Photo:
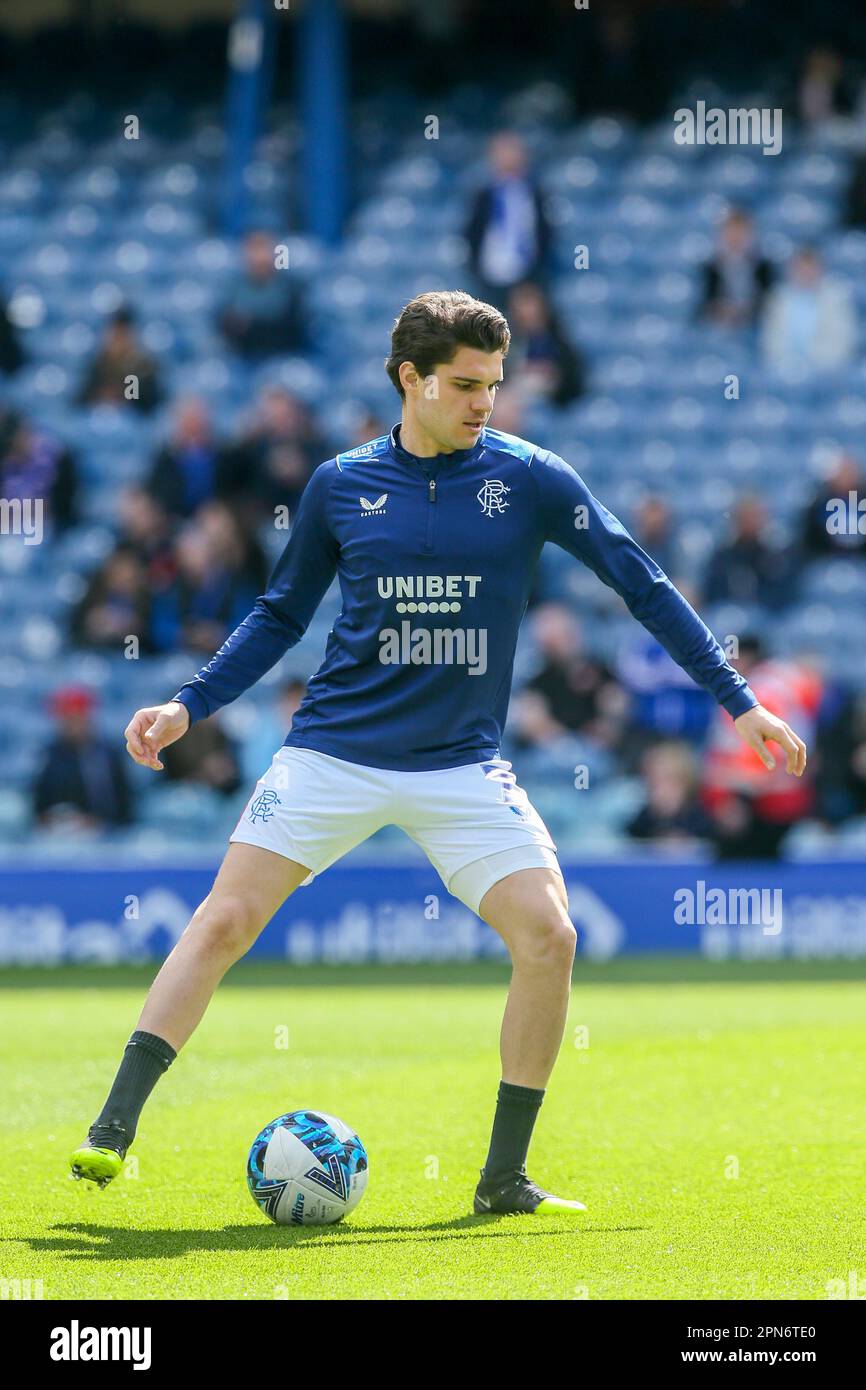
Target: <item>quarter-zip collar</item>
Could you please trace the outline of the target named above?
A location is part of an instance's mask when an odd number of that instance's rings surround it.
[[[416,456],[404,448],[400,442],[401,425],[397,422],[389,433],[389,450],[393,456],[400,461],[414,464],[425,470],[436,472],[449,465],[462,463],[477,458],[485,446],[485,429],[482,429],[476,442],[471,448],[424,457]]]

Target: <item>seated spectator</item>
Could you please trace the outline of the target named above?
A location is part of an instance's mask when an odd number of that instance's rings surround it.
[[[241,786],[241,776],[236,749],[221,727],[218,718],[212,717],[193,725],[182,739],[161,751],[166,777],[170,782],[185,782],[205,786],[225,796],[232,796]]]
[[[633,839],[650,841],[683,853],[712,838],[712,823],[701,807],[698,799],[699,771],[694,751],[684,743],[673,741],[656,744],[646,749],[641,760],[641,772],[646,784],[646,802],[625,828]]]
[[[18,336],[17,329],[9,317],[7,302],[5,296],[0,296],[0,372],[11,377],[23,364],[25,360],[25,355]]]
[[[151,627],[152,639],[158,651],[182,649],[213,653],[250,612],[267,583],[267,563],[259,545],[228,506],[217,501],[206,504],[186,525],[176,541],[177,575],[173,583],[153,599]]]
[[[800,779],[786,774],[786,757],[777,744],[768,746],[777,766],[769,772],[755,751],[741,740],[732,720],[721,707],[716,707],[711,735],[704,761],[702,804],[714,823],[713,837],[720,858],[776,858],[791,826],[811,812],[815,803],[814,768],[810,764]],[[747,679],[761,705],[793,727],[809,748],[814,745],[814,733],[822,696],[822,681],[817,672],[804,662],[770,660],[758,638],[745,634],[739,641],[739,655],[730,662]]]
[[[263,711],[257,710],[256,715],[242,744],[241,757],[244,778],[252,783],[259,779],[270,764],[275,752],[283,743],[306,690],[305,682],[298,679],[291,679],[278,688],[273,704]]]
[[[302,351],[307,344],[304,312],[299,290],[288,270],[276,268],[276,237],[257,229],[246,236],[243,243],[243,265],[219,310],[218,319],[220,330],[232,348],[241,356],[250,360],[259,360],[278,354]]]
[[[225,498],[240,507],[251,526],[266,521],[273,523],[275,508],[285,505],[293,515],[308,480],[315,468],[329,457],[330,449],[312,414],[304,404],[282,387],[271,386],[262,391],[251,427],[232,449],[226,460],[224,490]]]
[[[774,276],[772,264],[761,255],[757,246],[752,218],[743,209],[732,209],[721,224],[716,255],[703,266],[703,289],[700,314],[721,327],[732,328],[750,327],[756,320]]]
[[[716,548],[708,564],[704,587],[704,598],[707,603],[727,602],[759,603],[771,608],[787,607],[796,596],[796,582],[798,567],[793,550],[775,547],[767,538],[767,513],[765,503],[758,496],[743,496],[736,505],[731,538]]]
[[[105,404],[130,407],[144,413],[151,412],[161,399],[156,359],[139,343],[135,328],[135,315],[129,306],[118,309],[110,318],[104,333],[102,345],[90,362],[78,398],[79,404],[92,405]]]
[[[524,282],[512,289],[508,297],[508,317],[512,335],[508,359],[509,373],[514,372],[521,390],[526,396],[543,398],[558,407],[563,407],[583,394],[585,372],[581,355],[568,338],[553,307],[542,288],[530,282]]]
[[[50,521],[59,533],[76,523],[77,469],[72,455],[63,443],[50,435],[33,427],[24,416],[15,411],[0,411],[0,496],[6,499],[42,499],[46,522]]]
[[[547,269],[551,234],[540,191],[527,169],[528,163],[525,145],[518,135],[503,130],[490,143],[487,154],[492,174],[473,199],[464,232],[469,248],[469,264],[478,286],[478,297],[504,310],[509,292],[516,284],[529,279],[543,279]]]
[[[815,249],[808,247],[798,252],[790,261],[785,282],[772,289],[767,297],[762,322],[762,343],[764,355],[770,366],[783,373],[792,369],[831,370],[841,368],[853,359],[857,349],[857,320],[847,286],[825,274],[819,254]]]
[[[175,579],[177,567],[172,540],[172,527],[166,512],[159,502],[142,487],[131,487],[122,494],[119,507],[120,517],[119,542],[136,554],[145,570],[148,588],[152,594],[161,591]]]
[[[539,605],[532,611],[531,628],[542,662],[541,668],[526,684],[524,693],[542,701],[550,733],[578,733],[600,745],[611,747],[618,741],[624,702],[611,672],[604,662],[596,659],[585,650],[581,626],[573,612],[562,603],[548,602]],[[538,712],[528,703],[526,711],[537,725]]]
[[[127,756],[120,742],[103,738],[93,727],[92,714],[96,701],[92,692],[83,687],[67,686],[55,691],[49,706],[57,722],[57,731],[45,750],[33,787],[34,812],[39,825],[45,828],[60,828],[65,832],[98,832],[129,824],[132,818],[131,798],[127,778]]]
[[[73,640],[80,646],[113,650],[120,654],[129,635],[138,637],[140,652],[152,651],[149,632],[150,599],[145,568],[132,546],[119,545],[91,577],[86,593],[74,612],[71,625]]]
[[[679,553],[672,515],[668,503],[661,497],[650,495],[641,500],[636,510],[632,534],[642,548],[669,577],[679,569]]]
[[[842,690],[832,692],[835,698],[822,705],[816,743],[816,772],[818,811],[825,823],[835,826],[852,817],[866,815],[866,690]]]
[[[811,49],[806,56],[797,91],[797,106],[800,119],[809,126],[818,127],[838,117],[851,114],[856,97],[846,76],[843,63],[839,53],[829,46],[820,45]]]
[[[224,483],[222,450],[213,436],[209,414],[203,402],[194,398],[180,400],[174,407],[170,437],[160,450],[153,465],[146,488],[158,501],[170,517],[187,519],[202,503],[210,500],[221,491]]]
[[[866,483],[859,462],[849,454],[840,453],[834,461],[825,481],[819,486],[806,508],[801,521],[802,546],[808,558],[823,558],[840,555],[861,557],[866,555],[866,535],[861,531],[862,513],[859,509],[866,495]]]

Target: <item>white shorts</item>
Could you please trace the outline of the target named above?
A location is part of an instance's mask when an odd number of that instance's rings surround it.
[[[397,825],[424,850],[449,892],[476,912],[488,888],[505,876],[524,867],[548,867],[560,872],[555,843],[511,770],[511,763],[499,758],[449,769],[426,771],[393,771],[353,763],[313,750],[284,746],[274,755],[270,768],[258,782],[230,840],[271,850],[311,869],[303,886],[385,825]]]

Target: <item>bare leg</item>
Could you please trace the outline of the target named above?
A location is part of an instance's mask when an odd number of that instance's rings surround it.
[[[517,870],[492,886],[482,899],[478,914],[503,937],[512,959],[512,977],[502,1025],[500,1044],[503,1080],[517,1086],[543,1090],[547,1084],[561,1045],[568,1007],[576,933],[569,917],[567,899],[561,875],[546,867]]]
[[[240,843],[231,843],[209,895],[201,904],[152,983],[137,1028],[164,1039],[179,1052],[198,1025],[217,986],[231,965],[244,955],[281,905],[308,875],[310,869],[271,851]]]

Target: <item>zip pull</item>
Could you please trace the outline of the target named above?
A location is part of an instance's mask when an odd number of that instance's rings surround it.
[[[428,501],[435,504],[436,498],[436,482],[434,478],[429,479],[428,496]]]

